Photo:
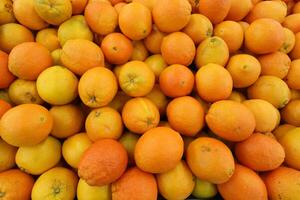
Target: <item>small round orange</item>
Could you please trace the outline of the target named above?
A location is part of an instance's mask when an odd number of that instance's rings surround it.
[[[0,100],[0,120],[1,118],[8,110],[12,108],[11,104],[10,104],[7,102],[1,99]]]
[[[231,5],[231,1],[229,0],[200,0],[199,3],[198,10],[199,8],[199,13],[204,15],[209,18],[209,19],[213,24],[217,24],[223,21],[229,12]]]
[[[299,81],[300,73],[300,59],[296,59],[298,60],[293,60],[291,63],[291,65],[286,77],[286,83],[288,84],[289,88],[293,89],[300,90],[300,79]]]
[[[57,29],[51,28],[47,28],[39,31],[36,35],[36,42],[42,44],[44,46],[51,52],[55,50],[60,48],[60,45],[57,34]]]
[[[149,130],[140,137],[135,147],[134,156],[136,164],[139,168],[146,172],[155,173],[163,173],[168,171],[176,167],[176,166],[180,161],[183,155],[184,145],[183,140],[179,133],[170,128],[166,127],[158,127]]]
[[[291,130],[297,127],[294,126],[289,124],[282,124],[280,125],[272,132],[278,141]]]
[[[212,64],[212,63],[204,66],[200,68],[197,72],[195,76],[196,82],[196,88],[198,93],[200,97],[206,101],[211,102],[220,101],[218,100],[226,99],[229,97],[232,91],[233,85],[233,81],[229,72],[223,67],[217,64]]]
[[[89,4],[89,0],[73,0],[71,1],[72,5],[72,14],[74,15],[79,14],[83,12],[87,4],[88,2]]]
[[[148,51],[149,51],[154,54],[158,54],[161,53],[161,44],[163,40],[163,39],[166,35],[167,34],[162,32],[154,25],[153,24],[151,33],[144,39],[144,43]]]
[[[194,76],[192,72],[188,67],[178,64],[173,64],[162,71],[159,77],[159,81],[160,87],[162,91],[166,96],[173,97],[177,97],[189,95],[192,91],[194,86]]]
[[[295,34],[299,32],[300,30],[300,13],[295,13],[297,14],[292,14],[285,17],[285,19],[282,24],[284,28],[285,27],[289,29],[295,33]]]
[[[283,120],[287,123],[291,125],[298,126],[296,127],[300,126],[300,99],[296,99],[298,100],[293,100],[288,103],[281,111],[281,116]]]
[[[247,16],[247,15],[251,10],[253,6],[251,0],[246,0],[242,1],[236,0],[231,0],[231,5],[228,13],[225,19],[228,20],[239,21],[243,19],[243,18]]]
[[[235,142],[244,140],[248,138],[254,132],[255,128],[255,118],[251,110],[241,103],[236,102],[231,100],[223,100],[214,103],[211,105],[205,117],[208,126],[212,132],[224,139],[231,141],[235,141]]]
[[[145,61],[146,59],[149,55],[149,53],[143,41],[142,40],[138,40],[136,41],[132,41],[133,49],[132,55],[131,56],[130,61]]]
[[[3,51],[0,50],[0,89],[8,88],[10,84],[14,81],[15,77],[9,70],[8,67],[8,54],[7,54]]]
[[[146,95],[145,97],[152,101],[156,106],[158,109],[161,116],[165,114],[167,106],[169,102],[169,100],[164,94],[161,90],[159,85],[157,83],[153,88],[151,92]]]
[[[286,53],[286,54],[291,52],[295,45],[296,40],[295,35],[290,29],[284,27],[283,29],[284,29],[285,38],[284,42],[279,50],[280,51],[284,53]]]
[[[299,54],[300,46],[300,33],[296,33],[295,36],[295,44],[289,55],[291,59],[300,59],[300,52]]]

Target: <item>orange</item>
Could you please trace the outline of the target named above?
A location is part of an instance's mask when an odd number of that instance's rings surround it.
[[[162,32],[154,25],[153,24],[151,33],[144,39],[144,43],[148,51],[149,51],[154,54],[158,54],[161,53],[161,44],[163,40],[163,39],[166,35],[166,34]]]
[[[34,5],[34,0],[14,0],[13,5],[13,10],[15,18],[19,21],[18,22],[32,30],[39,30],[44,28],[48,26],[48,23],[43,20],[37,13],[35,10]]]
[[[289,124],[281,124],[283,125],[279,125],[273,132],[273,133],[277,140],[279,140],[291,130],[297,127],[294,126]]]
[[[182,30],[185,33],[194,41],[195,45],[197,45],[205,39],[212,36],[213,32],[213,26],[212,24],[206,16],[199,14],[192,14],[188,23]]]
[[[127,153],[124,147],[118,142],[112,139],[101,139],[92,144],[84,153],[79,163],[78,168],[78,173],[79,177],[85,180],[89,185],[94,186],[101,186],[112,183],[118,179],[124,173],[127,166],[128,158]]]
[[[62,49],[60,48],[58,49],[57,49],[51,52],[51,56],[53,60],[53,65],[58,65],[62,66],[63,64],[61,63],[61,59],[60,59],[62,51]]]
[[[79,95],[81,99],[84,104],[90,107],[95,108],[107,105],[112,101],[116,94],[118,89],[117,81],[115,76],[114,76],[113,72],[106,68],[102,67],[97,67],[89,70],[85,73],[84,73],[79,82],[78,87]]]
[[[11,0],[4,0],[0,2],[0,8],[1,12],[0,17],[0,25],[14,22],[16,21],[13,11],[13,1]]]
[[[300,132],[300,128],[294,128],[289,131],[279,139],[280,144],[283,146],[286,156],[285,157],[285,163],[289,166],[295,169],[299,170],[300,168],[300,161],[299,156],[298,156],[300,151],[299,144]]]
[[[196,198],[210,198],[214,197],[218,193],[216,185],[211,183],[207,181],[201,180],[197,178],[196,178],[194,191],[193,191],[192,195]]]
[[[186,199],[189,197],[193,190],[195,185],[194,178],[194,177],[191,171],[185,162],[185,161],[182,160],[177,164],[175,168],[163,173],[161,173],[156,176],[157,178],[157,183],[159,191],[162,196],[167,199],[178,199],[178,200],[182,199]]]
[[[209,102],[213,102],[218,101],[223,99],[227,99],[230,95],[232,91],[233,83],[230,73],[223,67],[217,64],[212,64],[212,63],[204,66],[200,68],[197,72],[195,76],[196,82],[196,88],[199,95],[202,99]]]
[[[83,126],[84,122],[84,117],[83,112],[78,106],[71,104],[66,104],[68,105],[58,106],[53,106],[49,111],[52,116],[54,121],[53,126],[51,133],[51,135],[52,135],[58,138],[66,138],[75,134],[79,132]]]
[[[151,31],[152,23],[151,13],[149,9],[141,3],[134,2],[126,5],[122,8],[119,14],[119,26],[123,34],[133,40],[140,40],[145,38],[149,35]]]
[[[244,33],[245,33],[247,29],[250,25],[249,23],[242,21],[237,22],[240,24],[243,29]]]
[[[285,36],[284,31],[280,23],[273,19],[266,18],[262,18],[253,21],[248,28],[245,33],[245,44],[248,49],[254,53],[258,54],[262,54],[271,53],[277,51],[282,45],[284,41]]]
[[[256,82],[250,87],[248,89],[248,95],[249,99],[262,99],[267,101],[272,104],[277,108],[281,108],[283,107],[289,102],[291,94],[287,84],[284,81],[277,77],[273,76],[260,76]]]
[[[139,61],[143,61],[148,57],[149,53],[145,45],[142,40],[137,40],[139,41],[132,41],[133,49],[133,50],[130,60],[132,61],[136,60]]]
[[[22,79],[18,79],[11,83],[8,90],[8,94],[13,103],[17,105],[28,103],[39,104],[43,104],[44,102],[39,95],[37,89],[36,82],[34,81],[27,81]]]
[[[255,118],[250,109],[241,103],[236,102],[231,100],[222,100],[224,101],[219,101],[212,104],[205,118],[208,126],[215,134],[227,140],[231,141],[235,141],[235,142],[244,140],[248,138],[253,132],[255,128]]]
[[[34,0],[34,6],[35,10],[37,13],[42,19],[50,24],[55,25],[59,25],[72,16],[72,5],[71,1],[67,0],[50,0],[52,1],[46,0]]]
[[[300,99],[300,90],[296,90],[292,89],[290,90],[291,92],[291,100],[293,100]]]
[[[222,38],[215,36],[206,39],[201,42],[197,48],[195,60],[195,63],[198,68],[210,63],[218,64],[224,66],[225,66],[229,58],[229,51],[228,47],[226,43]]]
[[[15,77],[9,70],[8,67],[8,54],[0,50],[0,75],[1,73],[0,80],[0,88],[2,89],[6,88],[14,81]]]
[[[199,137],[190,143],[187,149],[186,156],[187,163],[194,175],[198,178],[202,180],[208,181],[215,184],[220,184],[228,181],[233,174],[235,169],[233,156],[229,148],[225,144],[218,140],[213,138],[203,137]]]
[[[152,13],[153,18],[154,22],[160,31],[168,33],[175,32],[180,30],[185,27],[188,23],[191,15],[192,8],[188,0],[160,0],[159,3],[156,3],[153,8]]]
[[[86,119],[85,126],[86,131],[88,136],[92,141],[96,141],[96,140],[105,138],[118,139],[121,135],[123,131],[123,127],[121,115],[115,110],[113,108],[107,107],[103,107],[94,110],[90,112]]]
[[[118,14],[120,14],[122,8],[126,5],[128,4],[124,2],[120,2],[116,4],[115,3],[114,7]]]
[[[160,75],[165,68],[167,67],[167,65],[161,54],[156,54],[149,56],[145,61],[145,62],[150,68],[154,73],[155,75],[156,81],[158,81],[160,76]]]
[[[160,114],[160,115],[164,115],[167,107],[167,105],[169,101],[162,91],[161,90],[159,85],[157,83],[153,88],[151,92],[146,95],[145,97],[152,101],[158,109]]]
[[[133,51],[133,46],[131,42],[127,37],[120,33],[111,33],[104,37],[101,44],[101,48],[104,54],[105,58],[109,63],[116,64],[121,65],[119,64],[124,64],[131,58]]]
[[[289,88],[293,89],[300,90],[300,82],[299,78],[300,74],[300,59],[296,59],[298,60],[294,60],[291,62],[291,66],[287,74],[286,79],[286,83],[288,84]]]
[[[183,155],[184,145],[183,140],[179,133],[175,131],[170,128],[164,127],[158,127],[149,130],[140,137],[135,147],[134,155],[135,161],[137,166],[144,171],[152,173],[163,173],[168,171],[176,167],[176,166],[180,161]]]
[[[36,42],[41,44],[47,48],[50,52],[54,51],[56,49],[60,48],[60,45],[57,34],[57,29],[51,28],[47,28],[39,31],[36,36]]]
[[[276,52],[264,55],[259,56],[258,59],[261,65],[261,74],[264,75],[276,76],[281,79],[285,78],[290,68],[291,62],[291,58],[290,60],[289,56],[282,52],[278,51]]]
[[[252,23],[254,20],[262,18],[268,18],[273,19],[281,23],[284,21],[287,14],[287,5],[282,1],[263,1],[254,5],[253,9],[250,12],[246,18],[246,20],[248,23]]]
[[[295,34],[299,32],[300,30],[300,20],[299,22],[300,17],[300,13],[295,13],[297,14],[292,14],[287,16],[283,22],[282,25],[287,28],[294,32]]]
[[[120,88],[128,95],[134,97],[144,96],[148,94],[152,89],[154,85],[155,81],[155,76],[153,72],[144,62],[140,61],[130,61],[121,67],[120,73],[118,77],[119,81]]]
[[[246,100],[246,98],[244,94],[240,92],[233,90],[231,94],[228,99],[229,100],[231,100],[236,101],[241,103]]]
[[[169,66],[162,71],[159,77],[159,84],[162,91],[166,96],[173,97],[177,97],[189,95],[192,91],[194,86],[194,76],[192,71],[188,68],[182,65],[178,64],[174,64],[170,66]]]
[[[194,136],[203,128],[204,124],[204,109],[203,109],[201,104],[195,99],[189,96],[185,96],[183,97],[179,97],[174,99],[168,104],[167,109],[167,115],[168,121],[171,127],[183,135],[188,136]],[[188,116],[185,114],[188,113]]]
[[[239,21],[243,19],[251,10],[253,6],[251,0],[246,0],[242,1],[236,0],[231,0],[231,5],[228,13],[225,19],[228,20]]]
[[[82,39],[74,39],[72,40],[68,40],[64,45],[62,51],[63,49],[61,56],[61,61],[65,67],[66,67],[76,74],[78,75],[82,75],[88,70],[95,67],[99,67],[104,66],[104,57],[101,48],[94,43],[90,41]]]
[[[283,163],[285,156],[285,151],[278,141],[266,135],[259,133],[255,133],[248,138],[244,141],[237,143],[235,147],[235,154],[240,163],[256,171],[266,171],[273,170],[279,167]]]
[[[3,115],[0,122],[0,130],[2,139],[8,143],[14,146],[21,146],[34,145],[39,143],[45,139],[49,134],[53,126],[53,121],[52,117],[47,109],[39,105],[33,104],[23,104],[12,108]]]
[[[240,24],[234,21],[223,21],[215,26],[214,31],[214,35],[219,37],[223,39],[226,43],[228,47],[230,53],[234,52],[240,49],[243,43],[244,39],[244,33],[243,29]]]
[[[16,46],[19,44],[26,42],[34,42],[34,38],[32,33],[30,30],[23,26],[19,24],[13,23],[9,23],[1,26],[0,27],[0,49],[5,52],[8,53]]]
[[[187,66],[191,64],[192,63],[195,56],[196,49],[193,41],[187,34],[180,32],[174,32],[165,37],[164,38],[161,45],[161,53],[163,57],[167,64],[181,64]]]
[[[127,101],[123,108],[122,113],[122,118],[125,125],[129,130],[135,133],[142,134],[147,131],[157,126],[160,120],[160,115],[158,109],[154,103],[150,100],[148,98],[140,97],[138,98],[134,98]]]
[[[213,24],[217,24],[223,21],[227,15],[230,9],[231,5],[231,1],[229,0],[201,0],[199,3],[198,10],[199,8],[199,13],[204,15],[209,18],[209,19]]]
[[[291,59],[300,59],[300,52],[299,54],[300,46],[300,33],[296,33],[295,36],[295,44],[291,52],[290,51],[290,55]]]
[[[154,6],[158,0],[132,0],[132,2],[138,2],[144,5],[150,9],[152,12],[152,10]],[[129,0],[126,0],[127,3]]]
[[[3,200],[11,200],[15,199],[30,200],[30,196],[32,188],[34,184],[34,179],[29,175],[25,173],[18,169],[13,169],[0,173],[0,195]]]
[[[281,111],[281,115],[283,120],[289,124],[296,126],[300,126],[300,99],[296,99],[298,100],[293,100],[288,103]]]
[[[38,43],[32,42],[26,42],[21,44],[20,44],[13,48],[9,55],[8,62],[8,67],[11,72],[16,76],[22,79],[29,80],[36,80],[39,74],[44,70],[52,65],[52,58],[47,48],[42,45]],[[30,52],[30,54],[27,53]]]
[[[227,65],[227,69],[229,72],[233,80],[233,86],[236,88],[243,88],[247,87],[251,85],[259,78],[261,71],[261,66],[258,60],[253,56],[246,54],[236,54],[230,58],[228,63]]]
[[[277,109],[270,103],[264,100],[258,99],[253,99],[249,100],[243,101],[243,104],[249,108],[253,114],[255,118],[256,124],[255,131],[263,133],[270,132],[276,128],[277,124],[278,117],[277,114]]]
[[[79,179],[77,187],[77,194],[76,198],[79,200],[89,200],[98,199],[107,200],[111,200],[111,188],[110,184],[102,186],[91,186],[86,183],[87,182],[82,179]]]
[[[8,144],[4,141],[1,138],[0,140],[0,149],[1,153],[0,162],[0,173],[8,170],[14,167],[15,165],[15,156],[18,149],[18,148]]]
[[[1,99],[0,100],[0,120],[1,118],[8,110],[12,108],[11,104],[10,104],[7,102]]]
[[[228,182],[221,184],[217,185],[218,190],[223,198],[225,199],[246,200],[254,200],[252,199],[261,200],[266,200],[268,199],[268,195],[266,187],[263,181],[255,172],[248,168],[238,164],[236,164],[234,173]],[[245,187],[241,187],[242,185],[247,186]]]
[[[145,200],[156,200],[157,198],[158,193],[157,188],[157,184],[155,178],[152,174],[145,172],[136,167],[135,167],[128,169],[117,181],[113,183],[111,188],[112,194],[112,199],[117,200],[129,199],[134,200],[144,199]]]
[[[131,97],[127,95],[122,91],[118,91],[116,95],[113,99],[108,105],[110,107],[111,107],[119,112],[121,112],[123,108],[123,107],[128,100],[132,98]]]
[[[135,164],[134,158],[134,154],[135,146],[139,138],[139,135],[135,134],[131,132],[124,132],[120,138],[119,137],[119,142],[123,145],[127,152],[128,156],[128,165],[130,166]]]
[[[84,10],[89,0],[73,0],[71,1],[72,7],[72,13],[73,15],[82,13]]]
[[[273,200],[292,199],[299,199],[300,197],[300,185],[299,187],[300,172],[297,170],[291,168],[285,167],[280,167],[275,170],[270,172],[265,176],[264,181],[267,188],[269,198]]]
[[[91,2],[93,3],[88,3],[85,9],[84,14],[87,23],[93,32],[94,32],[101,35],[106,35],[110,33],[115,32],[114,31],[118,24],[118,14],[114,7],[111,5],[105,2]]]

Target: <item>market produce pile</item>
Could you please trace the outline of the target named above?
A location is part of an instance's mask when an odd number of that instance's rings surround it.
[[[0,0],[0,200],[151,200],[162,199],[173,200],[196,199],[256,200],[300,200],[300,1],[295,0],[93,0]]]

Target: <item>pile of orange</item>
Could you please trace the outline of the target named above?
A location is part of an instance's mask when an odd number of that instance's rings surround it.
[[[0,200],[74,200],[145,200],[166,199],[170,200],[219,198],[229,200],[300,200],[300,0],[90,0],[0,0]]]

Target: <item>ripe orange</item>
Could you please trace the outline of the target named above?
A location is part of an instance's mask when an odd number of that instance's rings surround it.
[[[115,140],[111,139],[101,139],[92,144],[84,153],[82,156],[78,166],[78,173],[79,177],[85,180],[89,185],[94,186],[101,186],[112,183],[122,176],[127,166],[128,158],[127,153],[124,147],[120,143]]]
[[[226,43],[228,47],[230,53],[232,53],[240,49],[243,43],[244,39],[244,33],[243,29],[240,24],[234,21],[223,21],[215,26],[214,31],[214,35],[219,37],[223,39]]]
[[[33,187],[34,183],[34,179],[29,175],[25,173],[18,169],[13,169],[0,173],[0,195],[3,200],[11,200],[15,199],[30,200],[31,191]]]
[[[256,20],[252,22],[247,30],[246,29],[245,36],[245,44],[248,49],[254,53],[258,54],[262,54],[271,53],[277,51],[282,45],[284,41],[285,36],[284,31],[280,23],[273,19],[266,18],[262,18]]]
[[[252,199],[261,200],[267,200],[268,198],[267,190],[265,185],[263,181],[255,172],[248,168],[238,164],[236,164],[234,173],[228,182],[221,184],[217,185],[218,190],[223,198],[225,199],[246,200],[254,200]],[[240,187],[243,185],[247,185],[247,187]]]
[[[224,66],[225,66],[229,58],[229,51],[228,47],[226,43],[222,38],[215,36],[206,39],[201,42],[197,48],[195,60],[195,63],[198,68],[210,63],[218,64]]]
[[[292,59],[300,59],[300,55],[299,51],[300,47],[300,33],[296,33],[295,36],[295,44],[293,48],[290,53],[291,60]]]
[[[290,68],[291,62],[291,58],[290,60],[289,56],[282,52],[278,51],[276,52],[264,55],[259,56],[258,59],[261,65],[261,75],[265,75],[276,76],[281,79],[285,78]]]
[[[298,60],[293,60],[291,63],[291,65],[286,77],[286,83],[288,84],[289,88],[293,89],[300,90],[300,78],[299,80],[300,74],[300,59],[296,59]]]
[[[0,140],[0,149],[2,156],[0,158],[0,173],[8,170],[14,167],[16,163],[15,160],[16,153],[18,149],[18,148],[11,145],[10,145],[1,139]]]
[[[157,188],[157,184],[155,178],[152,174],[145,172],[136,167],[135,167],[128,169],[117,181],[113,183],[111,188],[112,192],[112,199],[117,200],[121,200],[125,199],[136,200],[142,199],[147,200],[156,200],[157,198],[158,193]]]
[[[122,8],[119,14],[119,26],[123,34],[133,40],[140,40],[145,38],[150,34],[152,25],[152,21],[151,12],[147,7],[142,4],[137,2],[133,2],[126,5]]]
[[[8,54],[0,50],[0,87],[1,89],[6,88],[12,83],[15,78],[15,76],[9,71],[8,66]]]
[[[300,13],[295,13],[297,14],[292,14],[287,16],[283,22],[282,25],[287,28],[294,32],[295,34],[299,32],[300,30],[300,20],[299,22],[300,17]]]
[[[213,138],[203,137],[199,137],[190,143],[187,149],[186,158],[188,165],[192,171],[194,175],[196,175],[199,179],[208,181],[215,184],[220,184],[228,181],[233,174],[235,169],[234,164],[234,159],[232,154],[229,148],[225,144],[218,140]]]
[[[133,47],[133,51],[132,55],[130,59],[132,61],[136,60],[139,61],[143,61],[148,57],[149,53],[143,41],[142,40],[138,40],[136,41],[132,41]]]
[[[246,98],[244,94],[240,92],[233,90],[231,94],[228,99],[229,100],[231,100],[236,101],[241,103],[246,100]]]
[[[87,4],[88,2],[89,4],[89,0],[73,0],[71,1],[72,7],[72,14],[74,15],[79,14],[83,12]]]
[[[204,124],[204,111],[201,104],[195,99],[189,96],[185,96],[183,97],[179,97],[174,99],[168,104],[167,109],[167,115],[168,121],[171,127],[183,135],[188,136],[194,136],[203,128]],[[188,113],[188,116],[186,116],[186,113]]]
[[[162,71],[159,77],[159,84],[162,91],[166,96],[173,97],[177,97],[189,95],[192,91],[194,86],[194,76],[191,70],[188,68],[182,65],[178,64],[173,64]]]
[[[299,199],[300,197],[300,184],[299,186],[300,173],[299,171],[291,168],[285,167],[280,167],[270,172],[264,177],[264,181],[267,188],[269,198],[273,200],[292,199]]]
[[[153,24],[151,33],[144,39],[144,43],[148,51],[149,51],[154,54],[158,54],[161,53],[161,44],[163,40],[163,39],[166,35],[167,34],[162,32],[154,25]]]
[[[300,126],[300,99],[296,99],[298,100],[293,100],[288,103],[281,111],[281,115],[283,120],[289,124],[296,126]]]
[[[90,107],[95,108],[107,105],[112,101],[116,94],[118,89],[118,86],[116,78],[112,71],[106,68],[102,67],[97,67],[91,69],[84,73],[79,81],[78,87],[79,95],[81,99],[84,104]]]
[[[91,2],[93,3],[88,3],[85,9],[84,15],[87,23],[93,32],[94,32],[101,35],[106,35],[110,33],[115,32],[114,31],[118,24],[118,16],[117,12],[113,6],[105,2]]]
[[[160,31],[168,33],[175,32],[180,30],[186,26],[189,21],[191,14],[192,8],[188,0],[161,0],[155,4],[152,11],[152,14],[154,22]]]
[[[32,42],[27,42],[20,44],[13,48],[9,55],[8,60],[8,67],[10,71],[11,72],[16,76],[22,79],[29,80],[36,80],[38,76],[43,70],[52,65],[52,58],[48,49],[42,45],[38,43]],[[30,52],[30,54],[27,53]]]
[[[212,24],[206,16],[199,14],[192,14],[188,23],[182,30],[185,33],[193,40],[196,45],[197,45],[205,39],[212,36],[213,32],[213,26]]]
[[[13,11],[13,2],[10,0],[3,0],[5,1],[1,1],[0,4],[1,13],[0,18],[0,25],[1,25],[14,22],[16,21]]]
[[[131,57],[133,52],[133,46],[131,42],[127,37],[120,33],[111,33],[104,37],[101,44],[101,48],[103,52],[105,57],[109,63],[121,65],[121,64],[125,64]]]
[[[201,0],[199,3],[198,10],[199,8],[199,13],[203,14],[204,15],[209,18],[209,19],[213,24],[217,24],[223,21],[227,15],[230,9],[231,5],[231,1],[229,0]]]
[[[289,124],[281,124],[283,125],[279,125],[273,132],[273,133],[277,140],[279,140],[291,130],[297,127],[294,126]]]
[[[159,112],[161,116],[164,115],[167,107],[167,105],[169,101],[168,99],[161,90],[159,85],[157,84],[153,87],[152,91],[145,96],[147,98],[153,102],[159,111]]]
[[[54,121],[53,126],[51,133],[51,135],[52,135],[58,138],[66,138],[79,132],[83,126],[84,122],[84,117],[83,112],[78,106],[71,104],[66,104],[68,105],[58,106],[53,106],[49,111],[52,116]]]
[[[246,54],[236,54],[231,57],[227,65],[227,69],[229,72],[233,80],[233,86],[236,88],[243,88],[247,87],[251,85],[259,78],[261,71],[261,66],[258,60],[253,56]]]
[[[156,81],[158,81],[161,73],[162,73],[162,72],[167,66],[167,65],[161,54],[156,54],[149,56],[145,61],[145,62],[150,68],[154,73],[155,75]]]
[[[256,171],[266,171],[273,170],[279,167],[283,162],[285,157],[285,153],[284,149],[278,141],[266,135],[259,133],[255,133],[248,138],[244,141],[237,143],[235,147],[235,154],[240,163]]]
[[[41,44],[47,48],[50,52],[54,51],[56,49],[60,48],[60,44],[58,39],[57,30],[58,29],[51,28],[47,28],[39,31],[36,36],[36,42]]]
[[[121,112],[123,108],[123,107],[128,100],[132,98],[131,97],[127,95],[122,91],[118,91],[116,95],[113,99],[108,105],[110,107],[118,111],[119,112]]]
[[[123,131],[123,127],[121,115],[115,110],[109,107],[103,107],[94,110],[90,112],[86,119],[85,126],[88,137],[93,141],[97,141],[96,140],[105,138],[118,139],[121,135]]]
[[[155,81],[155,76],[153,72],[144,62],[138,61],[130,61],[121,67],[120,73],[118,78],[121,89],[128,95],[134,97],[144,96],[148,94],[152,89],[154,85]]]
[[[231,0],[231,5],[228,13],[226,17],[226,20],[240,21],[241,20],[250,12],[253,6],[251,0],[246,0],[242,1],[236,0]]]
[[[175,131],[170,128],[164,127],[158,127],[149,130],[140,137],[136,145],[134,154],[135,160],[137,166],[144,171],[152,173],[163,173],[168,171],[174,168],[180,161],[182,157],[184,148],[184,144],[182,138],[179,133]]]
[[[52,129],[53,125],[53,119],[49,111],[45,108],[39,105],[33,104],[23,104],[12,108],[3,115],[0,122],[0,130],[2,139],[8,143],[14,146],[23,146],[34,145],[39,143],[45,139],[49,134]]]
[[[273,76],[260,76],[256,82],[247,89],[249,99],[262,99],[267,101],[272,104],[277,108],[282,108],[289,102],[291,94],[287,84],[284,81],[277,77]]]
[[[248,23],[252,23],[254,20],[262,18],[268,18],[273,19],[281,23],[284,21],[287,14],[287,5],[282,1],[263,1],[254,5],[254,6],[246,18],[246,20]]]
[[[255,118],[250,109],[241,103],[236,102],[231,100],[222,100],[212,104],[206,116],[206,122],[209,128],[217,135],[227,140],[231,141],[235,141],[235,142],[244,140],[248,138],[253,132],[255,128]]]
[[[221,66],[217,64],[212,64],[212,63],[204,66],[200,68],[197,72],[195,77],[196,81],[196,85],[197,91],[200,97],[204,100],[209,102],[213,102],[225,99],[227,99],[230,95],[232,91],[233,86],[233,82],[229,72]]]
[[[167,64],[181,64],[186,66],[190,65],[193,61],[195,55],[196,49],[193,41],[187,34],[180,32],[175,32],[170,34],[165,37],[164,38],[161,45],[161,53],[163,57]]]
[[[140,98],[134,98],[127,101],[123,108],[122,113],[122,118],[125,125],[129,130],[135,133],[142,134],[147,131],[157,126],[160,120],[160,115],[158,109],[154,103],[150,100],[146,98],[142,97],[138,97]]]

